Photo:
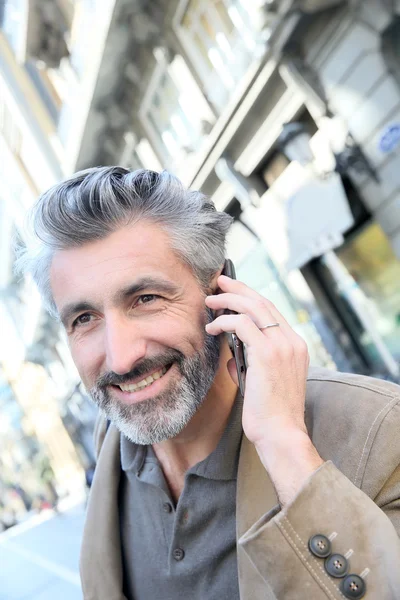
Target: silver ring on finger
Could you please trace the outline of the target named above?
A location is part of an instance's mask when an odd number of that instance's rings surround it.
[[[260,330],[263,330],[269,328],[275,327],[279,327],[280,325],[279,321],[274,323],[272,323],[259,327]]]

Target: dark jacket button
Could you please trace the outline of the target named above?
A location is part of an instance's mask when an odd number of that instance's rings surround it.
[[[163,504],[163,510],[167,513],[169,513],[173,510],[172,509],[171,505],[167,502],[166,502],[164,503]]]
[[[324,558],[328,557],[331,553],[331,543],[329,539],[325,536],[321,534],[313,535],[309,540],[308,545],[310,550],[312,554],[319,558]]]
[[[339,554],[333,554],[325,560],[325,569],[328,574],[334,577],[342,577],[346,575],[348,571],[348,561],[343,555]]]
[[[340,587],[341,591],[346,598],[353,599],[360,599],[365,595],[366,591],[366,585],[364,581],[360,576],[354,574],[350,574],[345,577],[341,583]]]
[[[176,561],[180,561],[184,558],[185,554],[183,550],[180,548],[176,548],[173,552],[173,556]]]

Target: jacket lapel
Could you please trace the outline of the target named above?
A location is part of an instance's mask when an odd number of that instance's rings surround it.
[[[111,425],[105,438],[98,460],[89,500],[81,551],[81,571],[82,587],[85,600],[127,600],[123,594],[123,581],[119,518],[118,507],[118,493],[120,477],[120,433]]]
[[[272,482],[260,460],[254,445],[243,435],[239,461],[237,482],[236,529],[236,534],[238,543],[245,532],[265,514],[278,505],[278,499]],[[239,543],[237,547],[238,573],[239,579],[240,598],[246,600],[250,598],[254,600],[275,600],[275,595],[256,569]]]
[[[123,579],[118,502],[118,493],[120,477],[120,434],[112,425],[107,432],[97,464],[88,506],[81,552],[81,570],[82,586],[85,600],[127,600],[123,593]],[[239,460],[237,486],[236,529],[237,541],[259,519],[278,504],[277,497],[273,485],[252,444],[243,435]],[[240,545],[238,543],[238,567],[240,599],[267,600],[275,598],[268,586],[261,577]]]

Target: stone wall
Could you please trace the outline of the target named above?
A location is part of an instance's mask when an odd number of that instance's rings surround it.
[[[393,18],[385,4],[377,0],[364,0],[364,2],[333,19],[316,42],[307,50],[307,59],[318,73],[325,90],[331,110],[345,120],[350,131],[376,169],[380,182],[376,183],[366,175],[354,174],[353,179],[364,201],[388,236],[396,254],[400,257],[400,145],[391,152],[383,153],[379,147],[379,141],[385,129],[391,124],[400,123],[400,85],[389,71],[382,52],[382,34],[391,22]]]

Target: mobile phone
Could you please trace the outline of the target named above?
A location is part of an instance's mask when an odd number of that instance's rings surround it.
[[[243,397],[245,392],[246,366],[244,348],[243,342],[239,339],[235,333],[227,333],[228,337],[229,345],[235,360],[240,391]],[[232,279],[236,279],[236,275],[234,265],[230,259],[226,259],[222,273]],[[229,310],[225,310],[225,314],[237,314],[235,311]]]

